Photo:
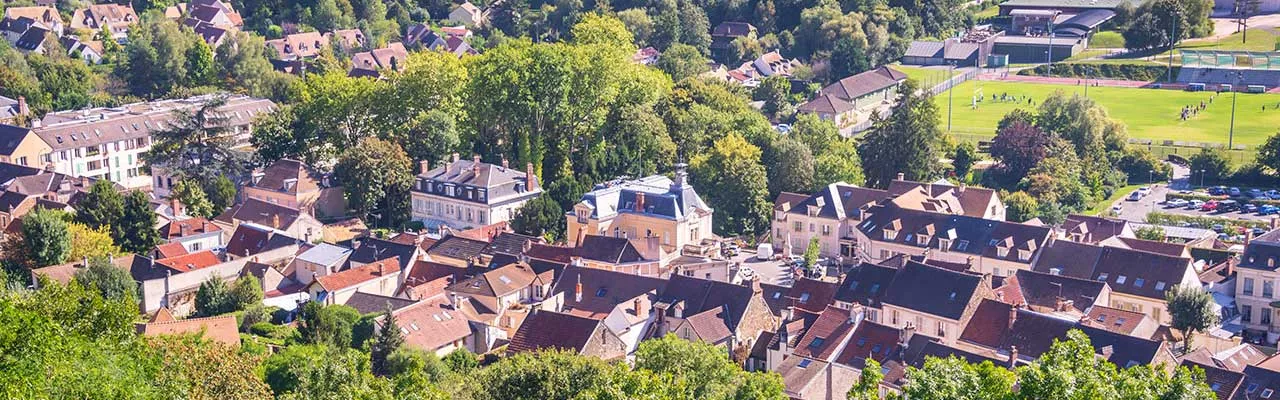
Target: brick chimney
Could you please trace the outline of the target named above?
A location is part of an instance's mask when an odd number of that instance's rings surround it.
[[[525,185],[527,189],[531,191],[535,189],[537,185],[537,179],[534,170],[533,164],[531,162],[527,162],[525,171],[526,175],[525,180],[526,180]]]
[[[456,162],[459,161],[459,153],[455,152],[451,154],[452,158],[452,162]]]
[[[278,213],[272,215],[272,228],[279,229],[281,224],[280,217]]]
[[[1235,265],[1236,261],[1235,256],[1229,256],[1226,261],[1226,275],[1229,277],[1234,274]]]
[[[29,107],[26,101],[25,96],[18,96],[18,115],[29,115],[30,111]]]
[[[1019,356],[1017,346],[1010,346],[1009,355],[1009,363],[1008,368],[1012,368],[1016,367],[1016,363]]]
[[[905,180],[905,174],[902,172],[898,172],[896,175],[896,180],[902,181]]]
[[[637,317],[641,315],[641,310],[642,302],[640,298],[636,297],[633,301],[633,307],[635,314]]]
[[[183,237],[189,236],[191,232],[191,228],[190,224],[186,223],[181,223],[180,226],[180,235]]]
[[[172,210],[174,216],[178,216],[183,214],[182,205],[181,201],[175,197],[170,197],[170,206]]]
[[[643,213],[645,210],[645,193],[641,191],[642,192],[636,192],[635,196],[635,205],[634,209],[636,212]]]
[[[424,173],[424,174],[430,170],[429,161],[427,160],[422,160],[420,161],[419,162],[419,167],[420,173]]]
[[[376,264],[377,270],[377,274],[380,276],[385,274],[385,272],[384,263],[380,262]]]
[[[1008,320],[1008,329],[1012,329],[1017,319],[1018,307],[1017,305],[1011,305],[1010,308]]]

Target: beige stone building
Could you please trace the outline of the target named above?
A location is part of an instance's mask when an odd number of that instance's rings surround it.
[[[254,199],[273,204],[301,210],[319,218],[342,216],[345,212],[345,202],[341,187],[332,185],[330,177],[314,170],[297,160],[281,159],[264,168],[253,172],[250,180],[242,189],[245,199]]]
[[[1249,241],[1236,272],[1237,276],[1235,297],[1242,324],[1247,331],[1259,335],[1266,335],[1268,343],[1275,343],[1280,334],[1280,321],[1276,321],[1278,315],[1273,304],[1280,298],[1276,291],[1276,284],[1280,282],[1280,230],[1274,230]]]
[[[1053,240],[1051,229],[1047,227],[985,219],[974,217],[908,209],[889,204],[870,208],[868,217],[854,228],[851,243],[866,261],[880,262],[898,255],[922,256],[927,255],[929,259],[952,264],[967,265],[969,271],[1002,277],[1011,275],[1017,270],[1029,269],[1037,252]]]
[[[0,162],[3,162],[39,168],[44,166],[40,163],[40,155],[50,153],[53,149],[38,137],[29,128],[0,124]]]
[[[1059,239],[1041,251],[1034,265],[1034,271],[1056,275],[1061,275],[1104,282],[1111,288],[1110,302],[1104,306],[1146,314],[1161,324],[1169,324],[1170,318],[1164,298],[1165,292],[1174,286],[1199,286],[1200,282],[1191,258],[1118,247],[1092,245]]]
[[[917,331],[940,339],[942,343],[953,344],[966,326],[982,300],[993,297],[991,290],[990,275],[953,271],[916,262],[910,262],[898,271],[883,299],[884,324],[894,328],[914,327]]]
[[[666,254],[678,254],[687,245],[699,245],[703,240],[714,238],[712,230],[713,210],[706,205],[687,180],[687,175],[683,165],[678,165],[674,181],[662,175],[656,175],[629,181],[618,181],[597,185],[595,189],[583,195],[582,199],[567,216],[568,237],[577,238],[592,235],[610,236],[633,239],[660,238],[660,245]],[[575,238],[573,246],[580,245]]]
[[[532,164],[527,164],[523,171],[509,168],[505,162],[501,166],[481,162],[477,155],[470,160],[460,160],[455,152],[451,161],[437,168],[428,170],[428,161],[420,161],[420,170],[412,189],[412,215],[414,220],[421,221],[429,228],[444,226],[456,229],[467,229],[509,221],[526,202],[542,194],[542,189],[537,177],[533,172]]]
[[[803,254],[812,238],[819,238],[820,254],[825,257],[841,256],[851,258],[855,256],[852,242],[854,227],[866,217],[866,211],[889,196],[887,191],[859,187],[842,182],[834,183],[811,195],[784,192],[775,200],[772,237],[775,251],[783,253]]]

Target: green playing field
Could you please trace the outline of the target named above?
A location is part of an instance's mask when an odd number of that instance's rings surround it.
[[[1214,92],[1193,92],[1173,90],[1101,87],[1088,87],[1088,96],[1104,107],[1110,116],[1126,124],[1130,138],[1152,139],[1159,143],[1165,139],[1180,142],[1227,143],[1230,123],[1232,96],[1229,92],[1220,94],[1209,104]],[[955,108],[952,118],[952,129],[955,133],[993,135],[997,122],[1006,114],[1016,108],[1033,108],[1037,106],[1027,104],[1027,96],[1037,105],[1054,91],[1084,95],[1085,88],[1081,86],[1014,82],[968,81],[957,86],[952,94]],[[1251,146],[1260,144],[1268,137],[1280,130],[1280,94],[1247,94],[1241,93],[1237,99],[1234,144]],[[945,130],[947,125],[948,105],[948,94],[943,92],[933,98],[939,106],[940,124]],[[1180,119],[1180,111],[1185,106],[1198,106],[1202,100],[1207,104],[1207,108],[1185,121]],[[972,99],[979,86],[984,97],[975,109],[972,105]],[[998,97],[1004,94],[1013,98],[1022,97],[1022,101],[992,101],[992,94]]]

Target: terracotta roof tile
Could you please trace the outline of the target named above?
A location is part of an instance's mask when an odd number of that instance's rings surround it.
[[[328,291],[335,291],[355,286],[365,282],[400,272],[400,265],[396,256],[362,265],[332,274],[316,277],[316,282]]]
[[[173,257],[155,260],[157,264],[163,265],[179,273],[187,272],[209,267],[219,264],[222,262],[216,254],[209,250],[205,250],[199,252],[180,255]]]
[[[138,333],[144,336],[171,335],[197,334],[214,341],[238,347],[240,343],[240,337],[238,331],[238,326],[235,316],[231,315],[213,317],[188,319],[171,321],[137,324]]]

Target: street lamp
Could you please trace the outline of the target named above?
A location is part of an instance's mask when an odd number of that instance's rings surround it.
[[[1236,71],[1236,79],[1232,88],[1233,92],[1231,117],[1230,122],[1228,151],[1233,148],[1234,124],[1236,109],[1236,101],[1239,90],[1238,86],[1241,84],[1242,80],[1243,71]]]
[[[1173,82],[1172,71],[1172,63],[1176,44],[1178,40],[1176,28],[1182,16],[1180,11],[1176,11],[1173,15],[1174,18],[1171,19],[1171,30],[1169,54],[1168,63],[1168,68],[1167,72],[1168,76],[1167,81],[1171,83]]]
[[[1149,183],[1154,183],[1154,177],[1153,179],[1154,171],[1155,170],[1150,170],[1149,173]]]
[[[1204,182],[1206,171],[1207,170],[1201,169],[1199,172],[1201,176],[1201,180],[1200,181],[1201,185],[1199,186],[1203,187],[1204,186]]]
[[[1047,62],[1050,74],[1052,71],[1052,66],[1053,62],[1052,57],[1052,48],[1054,35],[1053,30],[1053,20],[1051,17],[1048,22],[1048,37],[1049,35],[1047,54]]]

